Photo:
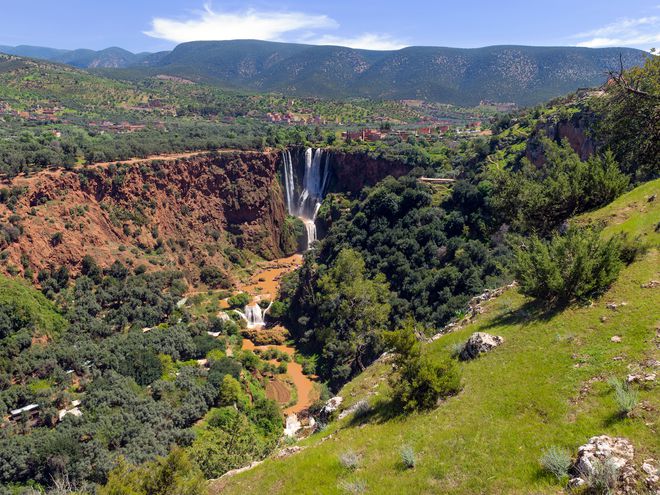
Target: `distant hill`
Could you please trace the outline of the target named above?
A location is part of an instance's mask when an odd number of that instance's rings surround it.
[[[0,52],[12,55],[41,59],[70,65],[80,68],[123,68],[137,66],[147,63],[155,63],[165,54],[161,53],[142,53],[136,54],[118,47],[112,47],[98,51],[87,49],[65,50],[34,46],[23,45],[15,47],[5,46],[0,46]]]
[[[595,49],[568,47],[497,46],[473,49],[430,47],[410,47],[395,51],[370,51],[331,46],[319,46],[253,41],[194,42],[181,44],[157,64],[158,70],[165,73],[236,88],[280,92],[307,96],[384,98],[393,99],[425,99],[463,105],[476,105],[483,99],[527,105],[538,103],[583,87],[599,86],[605,82],[607,70],[618,66],[620,53],[626,66],[641,64],[647,55],[639,50],[624,48]]]
[[[626,67],[641,64],[647,54],[640,50],[625,48],[605,48],[498,46],[470,49],[435,47],[410,47],[394,51],[373,51],[334,46],[322,46],[249,40],[192,42],[180,44],[171,52],[134,54],[118,47],[100,51],[84,50],[65,51],[36,47],[0,47],[1,52],[47,59],[84,68],[128,69],[115,72],[104,71],[105,75],[120,78],[133,78],[165,74],[234,89],[334,98],[360,97],[386,99],[422,99],[471,106],[485,100],[531,105],[571,92],[580,87],[592,87],[604,84],[608,69],[618,68],[620,55]]]

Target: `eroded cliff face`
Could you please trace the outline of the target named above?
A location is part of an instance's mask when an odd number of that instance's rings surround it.
[[[540,143],[540,137],[545,136],[558,143],[566,140],[582,160],[586,160],[595,153],[598,147],[598,143],[594,140],[589,131],[595,117],[591,112],[581,111],[568,118],[564,118],[555,120],[549,120],[540,124],[532,137],[528,142],[526,156],[533,163],[538,166],[545,163],[545,158],[542,147]]]
[[[333,166],[333,178],[330,185],[330,192],[341,192],[354,194],[360,191],[365,187],[373,186],[380,181],[389,176],[397,178],[410,173],[411,167],[402,162],[389,160],[377,159],[370,156],[364,153],[357,153],[353,154],[347,153],[337,152],[332,154]]]
[[[118,259],[132,265],[182,270],[190,281],[197,280],[201,267],[209,265],[217,266],[230,276],[232,263],[240,262],[245,249],[269,259],[286,255],[282,248],[288,244],[282,236],[286,213],[277,173],[279,154],[275,152],[225,152],[198,155],[176,160],[143,162],[117,166],[99,166],[73,171],[48,171],[29,178],[18,178],[2,187],[27,189],[19,197],[12,212],[7,205],[0,205],[1,223],[17,225],[21,232],[17,241],[5,243],[5,271],[30,269],[36,273],[41,269],[65,265],[76,275],[83,257],[88,253],[103,267]]]

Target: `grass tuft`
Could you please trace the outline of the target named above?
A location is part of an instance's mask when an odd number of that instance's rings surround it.
[[[639,401],[639,395],[636,389],[635,389],[629,384],[626,381],[618,379],[612,379],[608,381],[612,387],[614,392],[619,414],[623,416],[628,416],[633,412]]]
[[[352,471],[356,470],[360,464],[361,458],[359,454],[352,450],[349,450],[342,453],[339,457],[339,461],[342,466],[346,469]]]
[[[404,445],[400,451],[401,461],[403,465],[406,469],[411,469],[415,468],[416,464],[416,455],[414,449],[409,445]]]
[[[544,453],[539,460],[540,463],[544,470],[554,475],[559,480],[565,478],[568,474],[572,461],[571,457],[568,451],[565,450],[556,446],[550,446]]]

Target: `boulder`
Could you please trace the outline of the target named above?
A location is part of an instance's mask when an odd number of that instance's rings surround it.
[[[298,432],[303,428],[301,422],[296,414],[292,414],[286,417],[284,435],[287,437],[295,437]]]
[[[460,359],[465,360],[475,359],[481,354],[487,352],[500,345],[505,341],[501,336],[495,336],[482,332],[474,332],[465,344],[460,354]]]
[[[322,415],[328,416],[339,409],[343,401],[343,397],[339,396],[335,396],[327,401],[325,405],[321,411]]]
[[[615,493],[634,493],[630,491],[635,486],[637,474],[633,463],[634,449],[630,441],[621,437],[612,437],[605,435],[592,437],[585,445],[579,446],[577,458],[572,470],[578,475],[570,482],[571,486],[579,486],[583,484],[589,484],[591,477],[598,471],[598,466],[608,463],[616,469],[617,485]]]
[[[660,470],[656,466],[657,462],[653,459],[648,459],[644,461],[641,467],[645,483],[650,493],[656,494],[660,493]]]

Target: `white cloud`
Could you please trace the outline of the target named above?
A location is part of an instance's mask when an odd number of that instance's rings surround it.
[[[402,42],[388,35],[384,35],[372,33],[367,33],[354,37],[345,37],[330,35],[324,35],[315,39],[303,40],[308,43],[320,45],[333,45],[364,49],[377,50],[397,50],[409,46]]]
[[[606,47],[629,46],[643,48],[647,49],[660,42],[660,17],[656,16],[650,16],[632,19],[630,18],[624,18],[602,27],[586,32],[575,35],[574,38],[583,39],[577,43],[577,46],[594,48]]]
[[[255,39],[281,41],[283,34],[305,29],[330,28],[337,27],[337,22],[325,15],[311,15],[299,12],[268,12],[251,9],[240,12],[217,12],[212,10],[210,6],[206,5],[203,11],[197,13],[196,18],[185,20],[170,19],[157,17],[152,20],[152,29],[143,33],[149,36],[179,43],[191,41],[208,40]]]
[[[143,33],[149,36],[178,43],[191,41],[212,40],[255,39],[273,41],[293,41],[321,45],[334,45],[377,50],[390,50],[399,49],[408,45],[386,34],[364,33],[354,36],[340,36],[324,33],[325,30],[338,28],[339,24],[328,15],[313,15],[302,12],[266,11],[251,9],[240,11],[218,11],[213,9],[210,4],[206,4],[203,10],[194,12],[192,19],[176,19],[157,17],[153,19],[151,29]]]

